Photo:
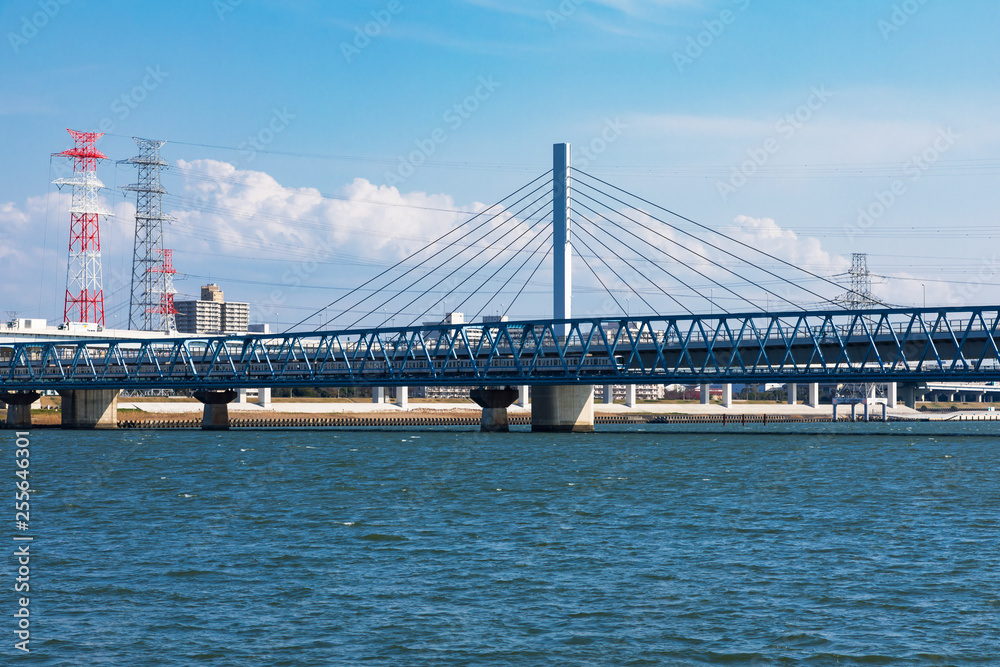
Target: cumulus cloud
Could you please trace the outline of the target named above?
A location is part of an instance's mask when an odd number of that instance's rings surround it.
[[[203,245],[235,252],[250,247],[261,251],[314,253],[317,248],[336,247],[337,251],[353,256],[384,259],[405,257],[428,241],[459,224],[484,206],[477,203],[461,208],[450,195],[416,192],[402,193],[395,187],[375,185],[364,179],[356,179],[328,196],[311,187],[296,188],[284,186],[264,172],[237,169],[231,164],[211,160],[181,161],[177,169],[185,178],[185,196],[176,203],[184,207],[171,212],[178,219],[174,229],[180,236],[200,240]]]

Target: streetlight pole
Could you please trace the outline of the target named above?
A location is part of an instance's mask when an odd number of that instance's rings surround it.
[[[922,283],[923,295],[923,307],[926,308],[926,285]]]

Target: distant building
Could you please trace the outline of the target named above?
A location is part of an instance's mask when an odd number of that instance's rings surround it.
[[[222,308],[218,302],[199,300],[197,301],[175,301],[177,331],[183,333],[217,333],[222,331]]]
[[[636,399],[643,401],[659,401],[664,399],[666,395],[666,386],[659,384],[638,384],[636,387]],[[612,389],[614,396],[614,400],[626,401],[627,385],[612,385]],[[595,384],[594,389],[594,395],[595,401],[602,401],[604,398],[604,385],[600,384]]]
[[[182,333],[205,334],[215,334],[246,333],[249,327],[249,303],[225,302],[222,290],[216,284],[209,284],[201,287],[201,299],[196,301],[175,301],[177,330]]]
[[[222,291],[217,284],[210,284],[201,287],[201,300],[204,301],[224,303],[224,296]]]
[[[444,319],[437,321],[424,321],[422,326],[451,325],[458,325],[465,324],[464,314],[460,312],[450,312],[445,314]]]
[[[222,331],[227,333],[234,332],[247,332],[249,325],[249,307],[248,303],[227,302],[222,302]]]
[[[425,387],[415,387],[410,389],[410,397],[414,398],[435,399],[469,399],[471,388],[466,386],[427,386]]]

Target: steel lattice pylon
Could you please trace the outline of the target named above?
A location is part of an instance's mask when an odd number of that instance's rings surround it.
[[[867,265],[867,253],[852,253],[852,266],[849,274],[851,278],[851,290],[848,296],[848,308],[854,310],[870,308],[876,304],[872,294],[872,283],[871,274]]]
[[[852,264],[849,274],[851,281],[850,292],[845,296],[847,308],[853,310],[864,310],[873,308],[876,304],[872,294],[872,282],[871,273],[867,266],[867,253],[852,253]],[[838,389],[838,396],[845,398],[862,399],[875,398],[881,392],[883,396],[887,393],[887,387],[876,383],[849,383]]]
[[[96,149],[95,143],[104,133],[80,132],[68,129],[75,142],[75,148],[52,155],[74,158],[74,172],[72,177],[53,181],[60,189],[65,185],[73,185],[66,289],[63,320],[97,324],[103,327],[105,322],[102,277],[99,219],[99,215],[110,215],[110,211],[99,206],[98,191],[106,186],[96,176],[96,163],[108,157]]]
[[[165,324],[165,331],[176,331],[176,317],[177,311],[174,304],[174,296],[176,292],[173,285],[173,277],[177,272],[173,266],[172,257],[173,249],[163,249],[162,254],[162,261],[159,266],[154,266],[150,271],[161,275],[160,281],[162,288],[158,305],[152,308],[153,312],[159,314]]]
[[[159,150],[166,141],[133,137],[139,148],[139,155],[118,163],[136,165],[138,172],[137,183],[121,189],[136,192],[136,222],[132,274],[129,323],[129,329],[170,331],[175,328],[173,312],[164,308],[164,295],[169,294],[166,283],[168,273],[162,270],[164,257],[163,238],[163,222],[173,219],[162,214],[162,195],[166,193],[161,184],[160,170],[170,165],[160,157]]]

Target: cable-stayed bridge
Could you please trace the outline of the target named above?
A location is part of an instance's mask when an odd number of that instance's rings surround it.
[[[29,392],[50,389],[90,396],[116,396],[121,389],[194,389],[206,396],[206,406],[231,400],[231,390],[213,398],[208,392],[246,387],[454,385],[476,387],[531,385],[537,388],[536,410],[549,410],[555,423],[577,420],[592,396],[593,384],[774,382],[875,383],[975,382],[1000,380],[1000,306],[903,309],[880,303],[804,266],[797,266],[737,235],[704,225],[582,171],[570,169],[569,145],[557,144],[553,168],[315,312],[334,314],[312,331],[305,330],[306,318],[283,334],[135,339],[101,338],[0,343],[0,391]],[[514,321],[505,320],[551,255],[553,317]],[[573,317],[573,248],[607,297],[597,317]],[[472,321],[502,302],[499,315],[477,322],[419,323],[446,302],[456,310],[479,307]],[[631,317],[631,301],[648,314]]]

